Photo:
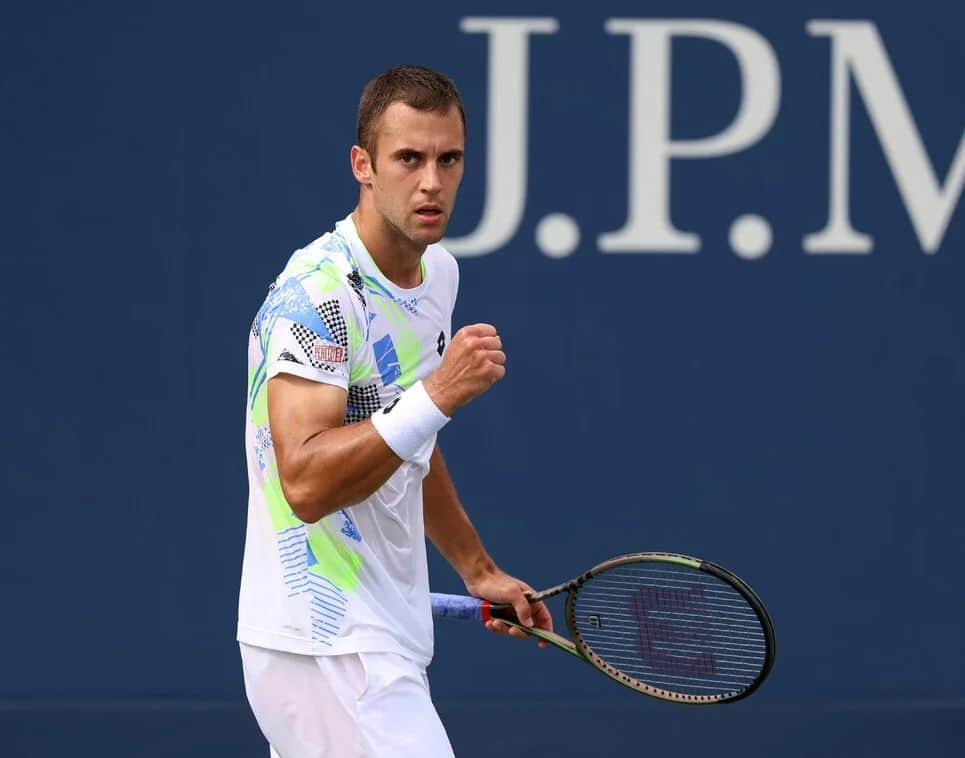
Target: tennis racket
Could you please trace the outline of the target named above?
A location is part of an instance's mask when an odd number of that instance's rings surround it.
[[[775,659],[775,635],[768,614],[756,594],[738,577],[714,563],[678,554],[650,552],[625,555],[607,560],[572,580],[530,595],[532,603],[566,592],[565,619],[572,641],[558,634],[520,625],[510,605],[492,603],[472,597],[432,593],[431,599],[434,616],[485,621],[496,617],[585,661],[624,686],[659,699],[686,704],[710,704],[732,702],[752,694],[768,676]]]

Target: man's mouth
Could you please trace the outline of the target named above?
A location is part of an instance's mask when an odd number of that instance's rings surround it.
[[[417,215],[428,220],[434,220],[440,218],[443,214],[442,209],[438,206],[421,206],[415,210]]]

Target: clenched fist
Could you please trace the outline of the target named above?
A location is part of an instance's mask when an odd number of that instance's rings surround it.
[[[464,327],[455,333],[447,349],[440,367],[423,382],[426,391],[438,408],[447,416],[451,416],[455,410],[486,390],[505,375],[506,357],[502,350],[501,340],[494,326],[487,324],[476,324]]]

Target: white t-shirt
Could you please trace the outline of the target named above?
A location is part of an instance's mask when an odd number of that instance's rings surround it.
[[[308,655],[395,651],[426,667],[431,659],[433,639],[422,506],[422,481],[429,469],[430,444],[423,459],[403,463],[382,487],[366,500],[307,525],[296,517],[282,494],[268,421],[266,383],[274,374],[287,373],[347,389],[346,424],[360,422],[436,368],[451,337],[451,321],[458,285],[457,261],[440,245],[429,245],[422,258],[423,283],[412,289],[399,288],[383,276],[360,240],[350,215],[330,232],[294,253],[272,287],[252,326],[249,342],[246,447],[249,488],[248,518],[239,607],[238,640],[252,645]]]

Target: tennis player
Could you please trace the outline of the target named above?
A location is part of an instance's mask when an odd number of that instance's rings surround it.
[[[238,629],[247,695],[259,726],[280,758],[334,757],[429,758],[454,754],[431,700],[425,671],[434,651],[425,542],[427,534],[476,597],[512,603],[522,623],[551,630],[551,616],[543,604],[530,605],[523,594],[531,587],[501,570],[490,558],[458,498],[435,437],[458,410],[504,377],[506,359],[496,327],[478,323],[450,332],[459,276],[455,259],[440,245],[463,173],[466,126],[461,98],[450,79],[428,68],[408,66],[386,71],[366,86],[358,110],[358,144],[350,148],[351,169],[361,188],[357,208],[327,233],[292,255],[254,320],[249,341],[246,446],[250,490]],[[492,620],[490,631],[526,637],[522,632]]]

